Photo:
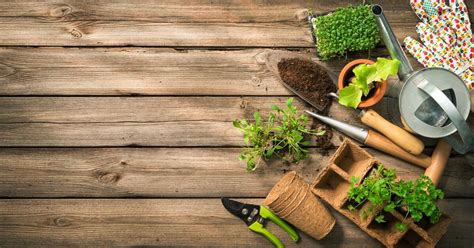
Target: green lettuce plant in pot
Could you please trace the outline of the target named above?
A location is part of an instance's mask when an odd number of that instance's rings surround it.
[[[397,75],[400,61],[396,59],[377,58],[376,62],[365,59],[358,59],[351,62],[344,67],[340,74],[338,79],[339,97],[339,103],[342,105],[354,108],[366,108],[374,105],[382,99],[387,88],[387,83],[386,81],[388,77]]]

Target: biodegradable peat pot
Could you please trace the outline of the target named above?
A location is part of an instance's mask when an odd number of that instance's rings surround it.
[[[263,203],[265,205],[269,207],[273,211],[279,215],[282,211],[290,206],[295,200],[298,195],[299,191],[307,185],[293,170],[281,178],[279,182],[275,185],[267,196]]]
[[[319,199],[309,189],[305,189],[304,198],[301,199],[294,209],[284,216],[281,217],[299,229],[312,237],[317,240],[321,240],[331,231],[335,224],[335,219],[330,212]]]
[[[335,219],[319,199],[310,191],[310,186],[293,171],[286,174],[272,189],[262,204],[267,206],[279,216],[295,226],[297,228],[318,240],[322,239],[324,237],[330,232],[334,225]]]
[[[294,192],[293,193],[294,188],[289,187],[291,184],[295,179],[297,177],[296,172],[292,171],[282,177],[278,183],[274,185],[270,192],[265,199],[263,203],[263,205],[267,206],[275,212],[277,212],[281,210],[283,206],[282,207],[282,203],[286,201]]]
[[[309,189],[309,185],[305,184],[304,186],[298,187],[298,188],[295,194],[289,200],[283,209],[278,213],[277,213],[280,217],[284,218],[286,216],[296,208],[301,202],[304,198],[306,194]]]
[[[358,106],[360,108],[367,108],[372,106],[379,102],[383,98],[388,86],[386,80],[375,83],[375,89],[372,89],[367,97],[363,96],[361,101]],[[371,60],[365,59],[356,59],[345,65],[339,75],[338,80],[338,86],[339,90],[340,90],[349,84],[349,80],[354,76],[353,70],[357,65],[362,64],[374,64],[375,62]]]

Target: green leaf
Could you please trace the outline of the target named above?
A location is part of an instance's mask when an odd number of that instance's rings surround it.
[[[288,98],[286,102],[287,107],[290,108],[291,108],[294,100],[293,98]]]
[[[256,125],[258,125],[262,123],[262,119],[260,114],[259,112],[255,112],[253,115],[255,119]]]
[[[385,223],[386,222],[384,218],[384,215],[378,215],[377,217],[376,215],[375,221],[378,223]]]
[[[383,80],[387,80],[388,76],[393,76],[397,75],[398,69],[399,69],[400,61],[396,59],[390,60],[392,59],[381,58],[377,58],[377,62],[372,65],[370,65],[370,67],[374,67],[376,68],[375,72],[370,73],[367,77],[367,82],[378,82]]]
[[[353,69],[353,74],[354,72],[355,77],[352,81],[351,85],[353,85],[357,87],[363,91],[364,96],[367,96],[370,90],[368,83],[367,77],[375,73],[376,72],[376,68],[367,64],[360,64]]]
[[[357,108],[357,107],[361,101],[362,96],[363,92],[360,88],[351,84],[350,85],[345,87],[339,91],[339,102],[340,104],[348,107]]]
[[[407,230],[407,226],[404,224],[400,222],[398,222],[397,224],[396,222],[396,226],[395,224],[397,230],[401,232],[403,232]]]
[[[390,202],[387,206],[384,207],[384,211],[389,212],[393,212],[396,207],[396,204],[394,202]]]
[[[236,119],[236,120],[233,121],[233,126],[236,128],[241,128],[241,122],[240,121]]]

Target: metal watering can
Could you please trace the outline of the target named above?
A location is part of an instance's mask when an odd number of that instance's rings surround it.
[[[461,78],[451,71],[441,68],[425,68],[418,71],[414,71],[393,32],[386,18],[380,5],[373,5],[372,10],[379,28],[381,36],[392,58],[396,58],[401,62],[398,74],[400,80],[397,84],[389,86],[388,95],[389,114],[392,121],[400,125],[401,124],[419,135],[431,138],[444,138],[453,148],[457,152],[463,154],[468,152],[474,148],[474,137],[466,121],[470,111],[470,98],[469,91]],[[398,108],[393,106],[398,102]]]

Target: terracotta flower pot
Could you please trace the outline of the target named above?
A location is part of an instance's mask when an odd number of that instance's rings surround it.
[[[376,62],[366,59],[356,59],[345,65],[338,77],[338,86],[339,90],[340,90],[349,84],[348,80],[354,76],[353,71],[352,71],[357,65],[366,63],[367,64],[372,64]],[[382,83],[377,83],[375,91],[372,96],[366,99],[361,101],[358,106],[360,108],[367,108],[374,105],[380,101],[383,97],[387,89],[387,83],[385,79]]]

